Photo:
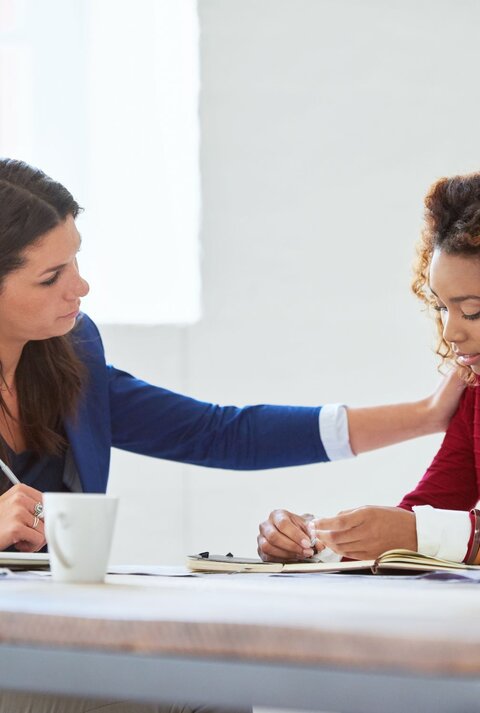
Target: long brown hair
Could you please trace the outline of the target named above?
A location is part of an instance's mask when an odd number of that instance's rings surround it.
[[[435,303],[434,297],[429,289],[429,269],[434,250],[439,249],[448,254],[460,255],[480,259],[480,171],[466,175],[461,175],[441,179],[432,185],[425,199],[425,224],[417,250],[417,258],[412,286],[414,292],[428,307],[433,307]],[[436,312],[435,317],[439,338],[437,353],[444,362],[455,362],[455,358],[451,345],[443,338],[443,326],[440,314]],[[465,381],[472,384],[476,382],[476,376],[469,368],[461,366],[459,369]]]
[[[64,336],[28,342],[24,348],[16,370],[15,378],[19,410],[19,419],[28,449],[38,455],[47,454],[61,454],[67,446],[63,428],[65,418],[74,417],[85,376],[85,369],[73,347],[71,333]],[[0,159],[0,298],[5,277],[23,266],[25,249],[36,242],[47,232],[59,225],[69,216],[77,217],[80,207],[69,192],[59,183],[54,181],[41,171],[23,162],[9,159]],[[4,443],[0,440],[0,457],[8,460]],[[10,413],[4,399],[0,389],[0,406],[5,412]],[[4,383],[2,365],[0,361],[0,383]]]

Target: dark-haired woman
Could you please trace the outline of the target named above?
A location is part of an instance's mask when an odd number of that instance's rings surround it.
[[[480,173],[440,179],[432,186],[425,200],[425,225],[420,243],[413,287],[415,294],[435,312],[440,341],[437,351],[443,361],[454,362],[468,384],[457,412],[452,419],[439,452],[416,488],[404,497],[398,507],[363,507],[343,512],[334,517],[315,520],[309,524],[322,546],[327,546],[338,555],[356,559],[372,558],[389,549],[398,547],[416,550],[425,554],[455,561],[480,564],[480,513],[475,508],[480,496]],[[264,559],[288,559],[296,556],[305,528],[299,525],[298,516],[286,511],[275,511],[260,527],[259,552]]]
[[[79,273],[77,257],[81,240],[74,221],[80,209],[66,188],[24,163],[7,159],[0,160],[0,457],[7,461],[22,483],[12,487],[5,478],[0,503],[0,549],[12,547],[22,551],[37,551],[45,545],[43,522],[34,515],[43,491],[106,491],[111,446],[142,454],[205,466],[233,469],[260,469],[325,461],[445,428],[460,398],[458,383],[451,377],[431,397],[414,403],[346,411],[342,406],[318,407],[267,406],[223,407],[190,399],[144,382],[106,364],[100,336],[93,322],[80,312],[80,300],[90,289]],[[28,710],[36,713],[45,710],[83,710],[81,701],[57,708],[37,696],[28,702]],[[0,712],[16,710],[11,698],[0,697]],[[27,704],[18,696],[18,710]],[[308,544],[306,556],[313,552]]]
[[[243,408],[221,407],[191,399],[146,383],[106,364],[100,336],[92,320],[79,312],[81,299],[90,289],[80,275],[76,259],[81,240],[74,221],[80,208],[66,188],[23,162],[5,159],[0,160],[0,457],[8,462],[23,484],[12,488],[4,477],[4,493],[0,498],[0,550],[12,546],[24,551],[39,550],[45,543],[42,523],[33,518],[34,507],[45,490],[106,491],[110,452],[112,446],[143,454],[206,466],[234,469],[259,469],[324,461],[360,452],[438,430],[444,430],[459,398],[458,383],[452,378],[445,380],[433,396],[415,403],[346,410],[342,406],[312,407],[255,406]]]

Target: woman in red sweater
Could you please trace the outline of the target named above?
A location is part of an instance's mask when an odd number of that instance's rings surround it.
[[[404,497],[398,507],[362,507],[339,513],[336,517],[313,520],[307,524],[302,517],[284,510],[275,510],[261,526],[258,541],[259,555],[268,560],[302,558],[312,536],[317,538],[319,551],[327,547],[338,555],[355,559],[372,558],[389,549],[400,547],[451,560],[480,564],[480,513],[474,509],[480,497],[480,320],[480,172],[468,175],[441,179],[432,186],[425,200],[425,227],[420,241],[413,290],[422,301],[435,311],[440,340],[437,352],[444,362],[455,362],[468,384],[456,413],[452,419],[439,452],[416,488]]]

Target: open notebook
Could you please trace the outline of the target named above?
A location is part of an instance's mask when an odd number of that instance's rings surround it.
[[[0,551],[0,567],[4,567],[13,570],[49,569],[49,557],[48,553],[34,553],[8,552]]]
[[[376,574],[385,571],[417,571],[480,570],[480,566],[476,566],[439,559],[422,555],[416,552],[400,549],[387,551],[375,559],[334,562],[303,561],[292,563],[284,563],[262,562],[261,560],[217,555],[206,553],[189,556],[187,560],[187,566],[190,570],[209,573],[220,572],[235,572],[298,573],[369,572]]]

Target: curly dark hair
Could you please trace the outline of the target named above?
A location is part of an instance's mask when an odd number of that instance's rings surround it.
[[[414,269],[413,292],[430,308],[436,303],[429,287],[428,273],[434,249],[440,249],[448,254],[480,257],[480,172],[465,175],[460,175],[449,178],[442,178],[432,185],[425,199],[425,223],[417,249],[417,258]],[[443,338],[443,326],[440,313],[436,312],[435,319],[439,336],[439,341],[436,352],[442,358],[442,364],[449,362],[456,363],[454,354],[450,344]],[[468,383],[474,383],[476,378],[469,368],[458,365],[462,376]]]

